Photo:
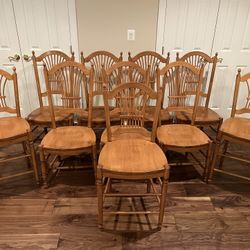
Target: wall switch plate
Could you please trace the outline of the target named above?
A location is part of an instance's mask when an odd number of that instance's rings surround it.
[[[135,30],[133,29],[128,29],[127,32],[127,39],[128,41],[132,41],[135,40]]]

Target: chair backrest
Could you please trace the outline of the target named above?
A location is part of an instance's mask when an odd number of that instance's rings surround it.
[[[190,110],[192,113],[192,118],[191,123],[193,126],[195,119],[200,96],[203,76],[204,66],[199,69],[190,64],[183,61],[178,61],[169,64],[160,70],[158,71],[157,78],[158,83],[162,77],[163,90],[163,94],[162,105],[163,108],[164,97],[167,96],[167,109],[169,112],[184,111]]]
[[[156,86],[157,87],[155,83],[156,81],[156,75],[157,67],[160,67],[161,69],[161,63],[163,68],[165,66],[169,63],[170,59],[170,53],[168,53],[166,58],[165,58],[158,53],[153,51],[144,51],[140,53],[139,53],[133,57],[131,57],[131,53],[129,51],[128,54],[128,60],[137,64],[145,70],[147,70],[149,66],[149,77],[150,85],[152,89],[156,90]]]
[[[240,115],[248,113],[250,113],[250,82],[249,84],[250,78],[250,73],[244,74],[246,75],[241,76],[241,71],[239,68],[237,75],[236,74],[235,87],[233,101],[232,109],[231,113],[231,117],[233,117],[236,115]],[[239,95],[242,94],[243,94],[241,99],[239,101]]]
[[[116,56],[110,52],[106,51],[96,51],[85,57],[83,56],[83,52],[81,52],[81,62],[87,67],[93,67],[95,73],[94,76],[93,91],[94,89],[93,96],[100,95],[102,95],[103,86],[102,71],[103,67],[105,70],[109,68],[113,65],[123,60],[122,56],[122,52],[121,52],[119,57]]]
[[[123,83],[131,82],[142,83],[148,84],[149,80],[149,68],[145,70],[139,66],[139,65],[132,62],[126,61],[122,61],[124,62],[119,62],[113,65],[108,69],[106,70],[103,68],[102,72],[104,83],[109,90],[111,90],[117,86]]]
[[[204,72],[206,67],[206,75],[209,79],[205,78],[203,83],[204,85],[202,89],[201,96],[203,98],[205,98],[205,107],[208,108],[212,89],[213,85],[216,67],[218,60],[218,53],[215,54],[215,56],[211,57],[207,54],[203,52],[199,51],[194,51],[187,53],[180,58],[178,53],[177,51],[176,61],[181,60],[193,65],[194,66],[199,69],[204,66]]]
[[[16,69],[17,68],[13,67],[13,74],[8,73],[8,72],[1,69],[0,70],[0,112],[5,112],[11,114],[15,114],[19,117],[21,116],[20,111],[20,106],[18,89],[17,78]]]
[[[103,94],[104,98],[104,104],[105,110],[108,141],[112,140],[111,124],[110,117],[120,117],[120,126],[128,129],[135,128],[139,128],[144,127],[145,111],[149,101],[152,100],[156,101],[155,112],[154,117],[154,121],[152,126],[151,141],[155,141],[155,137],[158,121],[160,108],[160,104],[162,96],[162,92],[161,90],[157,92],[154,91],[144,83],[129,82],[118,85],[110,91],[106,87]],[[115,109],[110,109],[111,104],[115,104]]]
[[[46,85],[48,93],[48,97],[51,114],[52,127],[54,128],[56,127],[55,118],[55,112],[62,112],[65,114],[73,114],[88,115],[88,126],[91,127],[92,114],[92,110],[90,107],[86,112],[87,102],[86,91],[86,86],[88,83],[91,89],[93,85],[93,69],[89,70],[86,69],[83,64],[71,61],[67,61],[54,66],[54,67],[47,71],[47,67],[44,67],[44,72]],[[55,75],[61,79],[60,96],[62,110],[58,109],[58,104],[57,107],[57,111],[55,110],[52,95],[52,90],[50,82],[50,79],[54,79]],[[90,105],[92,100],[89,100]],[[89,106],[92,107],[92,105]]]
[[[43,97],[47,97],[47,93],[46,91],[42,91],[41,80],[39,76],[38,65],[39,63],[46,66],[48,70],[49,70],[56,65],[65,61],[74,61],[74,53],[72,53],[71,57],[60,51],[54,50],[50,50],[38,56],[36,56],[34,51],[32,51],[32,58],[34,71],[37,88],[38,97],[39,99],[39,103],[40,107],[44,107]],[[56,79],[53,79],[53,87],[51,91],[57,94],[58,90],[57,81]],[[60,82],[59,85],[60,87]]]

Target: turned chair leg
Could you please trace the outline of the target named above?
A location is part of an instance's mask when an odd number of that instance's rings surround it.
[[[95,178],[96,180],[97,172],[97,153],[96,144],[92,146],[92,160],[94,172]]]
[[[46,162],[43,148],[41,145],[39,148],[40,155],[41,167],[42,174],[43,184],[46,187],[48,187],[47,178],[47,173]]]
[[[149,178],[147,181],[147,193],[150,193],[151,189],[151,183]]]
[[[25,155],[28,155],[29,154],[26,142],[22,142],[22,144],[23,150]],[[26,157],[27,167],[29,169],[31,169],[33,164],[29,157]]]
[[[208,183],[211,179],[212,180],[214,170],[217,160],[217,158],[221,158],[217,156],[219,156],[219,153],[221,141],[219,138],[216,142],[215,147],[215,148],[212,160],[211,166],[208,173],[207,177],[207,181]]]
[[[97,173],[96,180],[97,190],[98,206],[98,227],[101,229],[103,229],[103,186],[102,169],[101,171],[100,166],[98,166],[97,169]]]
[[[30,151],[30,156],[33,168],[34,174],[37,184],[41,183],[40,182],[38,172],[37,163],[36,156],[35,152],[34,145],[31,132],[28,132],[28,140]]]
[[[160,229],[161,227],[163,222],[164,214],[166,199],[167,191],[168,187],[169,171],[168,169],[167,171],[165,171],[162,182],[161,192],[161,196],[159,209],[158,226]]]
[[[209,169],[211,168],[212,158],[212,148],[213,144],[211,141],[208,146],[207,155],[206,159],[205,166],[203,174],[203,180],[207,182],[208,180]]]
[[[219,166],[218,165],[219,169],[221,169],[224,161],[224,157],[225,159],[224,155],[227,151],[229,142],[227,141],[225,141],[225,143],[223,147],[222,152],[220,159]]]

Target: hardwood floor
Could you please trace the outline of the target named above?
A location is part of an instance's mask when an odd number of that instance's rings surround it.
[[[97,226],[97,208],[96,189],[94,183],[94,177],[92,169],[61,171],[55,179],[50,188],[44,189],[37,186],[31,175],[29,175],[0,183],[0,249],[250,249],[250,187],[249,182],[217,173],[211,184],[206,184],[201,181],[199,167],[190,165],[172,167],[168,192],[168,196],[163,227],[161,231],[156,230],[157,215],[143,216],[133,216],[105,217],[105,231],[100,231]],[[109,199],[105,209],[114,209],[118,206],[128,209],[139,209],[145,207],[152,209],[157,209],[157,204],[151,197],[143,200],[138,198],[128,199]],[[250,176],[250,165],[231,160],[225,160],[225,168]],[[4,175],[7,171],[14,171],[18,168],[25,168],[27,163],[23,160],[10,163],[5,166],[0,166],[0,174]],[[146,188],[144,184],[118,183],[112,187],[118,192],[123,189],[129,190]],[[168,159],[182,159],[178,154],[169,154]],[[11,152],[11,147],[4,152]]]

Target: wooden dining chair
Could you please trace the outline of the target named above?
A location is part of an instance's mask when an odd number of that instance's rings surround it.
[[[228,151],[228,145],[232,143],[240,145],[250,150],[250,120],[249,116],[250,112],[250,72],[242,76],[239,68],[237,76],[236,74],[235,87],[232,108],[231,117],[224,121],[221,127],[217,136],[217,140],[213,159],[213,163],[207,179],[211,181],[214,171],[241,178],[249,181],[250,178],[243,175],[236,174],[222,169],[223,162],[225,157],[244,162],[250,164],[249,152],[247,156],[238,155],[233,152]],[[214,168],[218,162],[219,164],[219,168]],[[224,141],[224,146],[222,150],[220,149]],[[243,116],[248,114],[248,118]]]
[[[161,97],[161,92],[155,92],[144,83],[129,82],[118,85],[113,89],[108,92],[107,88],[104,92],[104,101],[106,117],[107,135],[108,140],[102,149],[99,157],[97,171],[97,177],[96,181],[97,185],[99,227],[103,228],[103,214],[130,215],[147,214],[154,213],[150,211],[104,211],[104,202],[107,197],[140,197],[155,196],[159,204],[159,209],[158,226],[161,227],[163,221],[165,201],[166,197],[169,174],[169,169],[166,157],[160,148],[155,142],[155,134],[158,121]],[[125,193],[116,193],[112,192],[111,184],[113,179],[122,180],[133,180],[146,181],[147,185],[147,192],[137,193],[129,193],[125,191]],[[156,100],[155,117],[151,132],[146,132],[144,127],[145,109],[150,98]],[[117,133],[112,128],[111,121],[112,114],[119,115],[120,121],[119,129],[122,131],[117,138]],[[152,178],[157,178],[160,185],[160,190],[159,192]],[[115,108],[110,111],[110,104],[114,101],[116,104]],[[148,135],[146,137],[140,136],[140,130]],[[103,184],[106,178],[106,185]]]
[[[156,73],[157,67],[160,67],[161,68],[165,66],[169,63],[170,59],[170,53],[168,53],[166,58],[165,58],[161,55],[158,53],[154,51],[144,51],[139,53],[133,57],[131,56],[131,52],[128,52],[128,60],[137,64],[145,70],[147,70],[149,66],[149,82],[152,89],[157,90],[156,81]]]
[[[90,85],[93,81],[93,70],[87,70],[82,64],[71,61],[67,61],[54,66],[54,67],[49,70],[45,66],[44,69],[45,80],[48,93],[49,106],[51,115],[52,128],[44,137],[39,147],[40,151],[40,157],[42,168],[42,173],[44,184],[47,187],[50,179],[53,175],[63,164],[63,157],[74,156],[80,155],[86,152],[91,154],[92,156],[94,171],[96,168],[96,137],[94,132],[91,128],[91,109],[85,110],[86,106],[86,98],[84,95],[85,86],[88,78]],[[76,114],[81,115],[87,112],[89,118],[88,127],[80,126],[64,126],[58,127],[55,118],[59,112],[71,114]],[[61,109],[55,109],[55,108],[52,96],[52,90],[50,82],[55,76],[60,76],[63,80],[61,92]]]
[[[41,127],[45,128],[43,132],[47,133],[47,128],[51,126],[51,118],[49,109],[48,105],[48,101],[46,87],[44,80],[44,76],[42,74],[42,69],[39,75],[39,66],[47,65],[46,66],[49,71],[53,66],[66,61],[74,61],[74,53],[72,53],[71,57],[60,51],[54,50],[50,50],[38,56],[36,56],[34,51],[32,51],[32,59],[35,78],[39,103],[39,108],[34,110],[27,116],[27,120],[31,126],[36,126],[33,128]],[[56,96],[61,93],[61,83],[58,79],[54,78],[55,79],[51,79],[51,90],[53,95]],[[70,119],[69,115],[62,112],[59,112],[55,118],[56,122],[60,124],[61,123],[68,123],[69,119]],[[57,97],[54,98],[56,101]]]
[[[37,183],[39,183],[39,178],[38,173],[32,133],[30,127],[28,123],[25,119],[21,118],[20,111],[19,97],[16,70],[15,66],[13,69],[13,75],[1,69],[0,70],[0,148],[3,148],[7,146],[21,143],[23,148],[24,153],[17,153],[9,156],[1,152],[0,162],[1,168],[6,166],[6,162],[20,159],[24,158],[29,159],[28,164],[32,166],[32,170],[28,170],[13,174],[4,176],[0,175],[0,180],[7,180],[7,179],[20,176],[34,172],[35,178]]]
[[[93,89],[93,93],[89,93],[88,88],[86,92],[89,94],[92,94],[93,101],[92,114],[92,123],[94,127],[99,126],[105,126],[105,117],[103,103],[101,99],[102,97],[103,82],[102,75],[102,70],[105,69],[105,70],[109,68],[113,65],[123,60],[122,56],[122,52],[121,52],[119,57],[115,56],[113,53],[106,51],[96,51],[85,57],[83,56],[83,52],[81,52],[81,62],[88,68],[93,67],[95,74],[94,73]],[[86,123],[86,122],[88,118],[83,116],[82,121]]]
[[[157,140],[164,151],[170,150],[181,153],[189,153],[198,163],[204,169],[203,174],[204,180],[211,162],[212,148],[212,142],[206,134],[194,125],[199,101],[199,94],[201,90],[203,75],[203,67],[199,70],[192,65],[182,61],[178,61],[169,64],[160,70],[158,72],[158,82],[162,76],[163,82],[163,92],[167,98],[166,108],[164,108],[175,117],[176,112],[187,111],[192,114],[191,119],[191,124],[168,124],[159,126],[157,130]],[[205,150],[206,152],[201,151],[203,156],[205,156],[205,165],[192,152],[198,152],[201,150]],[[173,118],[174,122],[177,119]],[[193,96],[194,91],[195,91],[195,95]]]
[[[217,52],[212,58],[206,53],[199,51],[194,51],[187,53],[180,58],[178,52],[177,54],[176,61],[184,61],[194,66],[199,69],[204,66],[204,72],[206,69],[206,77],[203,78],[201,94],[200,102],[198,106],[195,120],[195,124],[201,126],[208,126],[213,129],[213,126],[217,126],[216,127],[215,131],[218,132],[223,120],[223,118],[213,110],[209,106],[210,98],[212,90],[214,83],[214,78],[217,64],[219,60]],[[191,119],[192,114],[187,112],[177,112],[177,120],[190,123],[192,118]]]

